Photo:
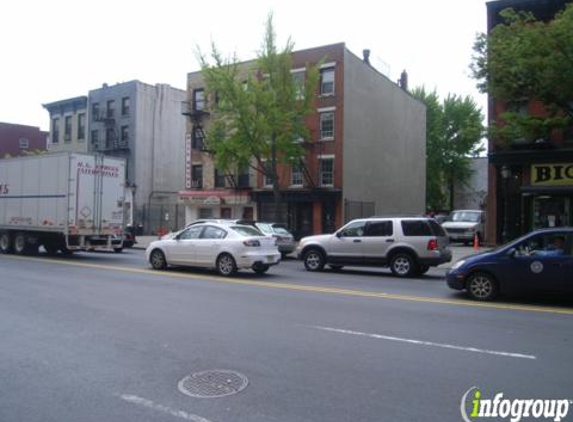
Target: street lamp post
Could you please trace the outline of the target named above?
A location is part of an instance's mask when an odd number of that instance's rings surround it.
[[[509,187],[508,189],[509,183],[509,179],[511,176],[511,171],[508,166],[504,165],[501,169],[500,173],[504,183],[504,214],[503,218],[502,239],[504,243],[508,241],[509,233],[508,234],[509,226],[509,217],[508,208],[509,202],[508,195]]]

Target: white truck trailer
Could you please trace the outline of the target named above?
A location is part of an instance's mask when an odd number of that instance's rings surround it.
[[[67,152],[6,159],[0,159],[0,253],[35,254],[42,245],[49,254],[55,254],[59,250],[64,253],[99,248],[121,251],[124,222],[124,212],[125,160],[120,158]]]

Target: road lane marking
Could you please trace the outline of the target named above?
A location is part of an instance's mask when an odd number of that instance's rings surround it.
[[[368,338],[385,340],[408,343],[417,345],[437,347],[462,351],[469,352],[486,354],[506,357],[528,359],[535,360],[537,356],[524,354],[490,350],[471,347],[467,347],[449,344],[410,339],[384,335],[379,334],[367,333],[335,328],[319,326],[311,326],[313,328],[324,331],[333,332],[350,335],[368,337]]]
[[[180,410],[170,408],[170,407],[155,403],[151,400],[150,400],[133,395],[124,395],[126,394],[118,396],[123,400],[129,403],[144,407],[167,414],[185,420],[193,422],[210,422],[209,420],[199,416]]]
[[[318,293],[323,293],[339,295],[413,302],[459,306],[477,308],[557,314],[573,316],[573,309],[558,307],[501,303],[479,302],[461,299],[455,299],[421,296],[415,296],[339,288],[292,284],[269,281],[261,281],[244,278],[228,278],[205,274],[197,275],[172,271],[159,271],[148,268],[134,268],[118,266],[86,263],[39,257],[31,257],[12,255],[0,255],[0,259],[29,260],[49,264],[56,264],[87,268],[156,276],[163,276],[173,278],[186,279],[262,287],[268,288]]]

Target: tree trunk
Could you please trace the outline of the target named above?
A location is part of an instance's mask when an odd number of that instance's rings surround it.
[[[281,197],[281,193],[279,183],[277,164],[277,154],[276,135],[274,132],[271,137],[271,167],[273,184],[273,188],[274,210],[273,222],[279,222],[280,214]]]

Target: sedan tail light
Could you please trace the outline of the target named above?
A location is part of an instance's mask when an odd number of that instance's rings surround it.
[[[259,240],[246,240],[242,243],[246,246],[249,247],[260,247],[260,243]]]
[[[431,239],[428,241],[427,250],[432,251],[436,250],[439,248],[437,239]]]

